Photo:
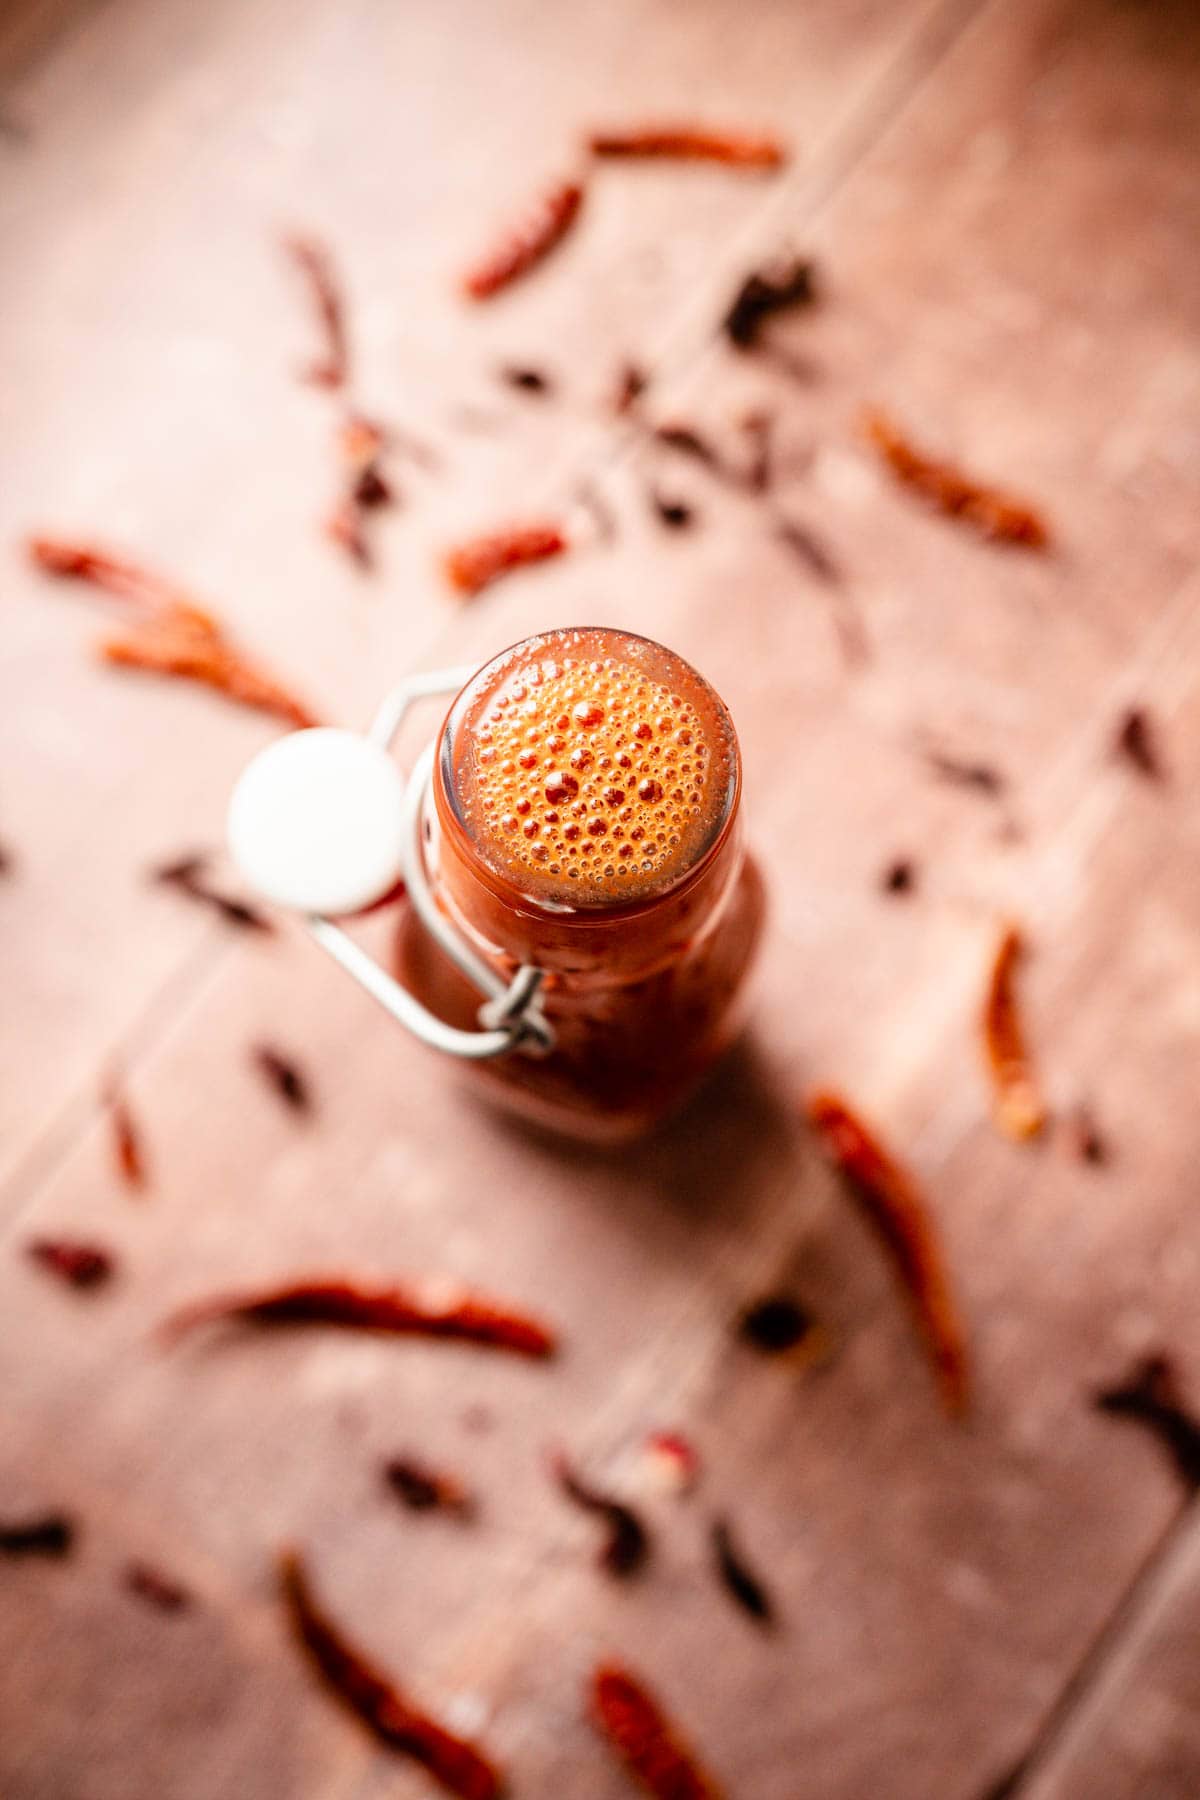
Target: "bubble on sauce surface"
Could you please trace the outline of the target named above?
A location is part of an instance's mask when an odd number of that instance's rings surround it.
[[[682,874],[704,850],[724,820],[737,761],[728,715],[707,684],[671,653],[640,640],[598,630],[552,634],[575,649],[548,659],[545,639],[532,640],[500,664],[489,688],[486,670],[464,720],[456,764],[461,817],[477,848],[497,873],[534,896],[570,893],[572,903],[605,904],[644,895]],[[607,652],[620,647],[630,645],[633,661]]]

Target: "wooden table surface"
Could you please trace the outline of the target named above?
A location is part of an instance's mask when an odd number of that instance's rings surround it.
[[[632,1788],[586,1719],[582,1688],[597,1657],[617,1654],[648,1678],[739,1800],[1182,1800],[1200,1793],[1200,1526],[1160,1445],[1091,1404],[1144,1353],[1165,1348],[1200,1405],[1196,1175],[1200,1136],[1200,575],[1200,15],[1184,0],[707,0],[703,3],[383,0],[28,0],[0,22],[0,538],[4,542],[0,834],[14,861],[0,888],[0,1515],[62,1507],[81,1523],[76,1554],[0,1565],[0,1792],[6,1800],[369,1800],[437,1791],[320,1694],[285,1632],[272,1568],[282,1541],[303,1545],[329,1609],[427,1706],[485,1740],[529,1800],[615,1800]],[[25,565],[20,540],[36,528],[97,536],[179,576],[332,720],[358,724],[402,672],[482,658],[533,629],[594,619],[661,637],[715,679],[740,723],[750,826],[770,879],[772,916],[748,1041],[684,1118],[638,1150],[604,1158],[530,1140],[457,1095],[452,1072],[401,1034],[296,931],[251,941],[145,879],[155,861],[219,839],[230,780],[272,728],[200,691],[100,669],[94,615]],[[170,1304],[206,1290],[327,1267],[464,1277],[558,1319],[565,1352],[547,1368],[450,1346],[305,1332],[159,1346],[150,1329]],[[812,1083],[837,1084],[878,1121],[926,1186],[970,1326],[977,1378],[968,1420],[945,1420],[888,1268],[797,1118]],[[588,124],[681,113],[780,131],[796,154],[776,178],[674,166],[597,168],[578,230],[542,270],[485,309],[456,298],[454,276],[510,211],[573,162]],[[329,240],[348,289],[357,399],[437,446],[438,468],[397,467],[403,502],[379,522],[377,571],[357,573],[318,530],[332,491],[335,400],[297,381],[312,325],[277,235],[295,225]],[[1000,919],[1027,929],[1029,1026],[1055,1110],[1088,1100],[1112,1149],[1105,1167],[1081,1164],[1062,1129],[1019,1148],[990,1125],[976,1015]],[[653,371],[649,409],[729,438],[748,406],[778,414],[777,507],[821,536],[843,579],[830,590],[780,547],[767,505],[640,441],[606,404],[626,357]],[[989,547],[888,483],[859,434],[866,405],[1045,506],[1056,540],[1047,557]],[[458,606],[440,582],[437,547],[503,517],[570,508],[584,479],[615,509],[618,533]],[[645,1575],[618,1585],[594,1567],[593,1532],[546,1480],[547,1442],[644,1506],[657,1546]],[[736,355],[713,328],[744,272],[790,244],[818,259],[822,304],[772,329],[779,355]],[[835,1347],[822,1368],[755,1358],[731,1328],[747,1300],[782,1287],[812,1307]],[[405,1514],[382,1489],[380,1461],[406,1448],[459,1470],[483,1496],[474,1525]],[[777,1594],[780,1628],[761,1632],[713,1582],[706,1531],[723,1511]],[[100,1240],[120,1257],[110,1288],[75,1295],[27,1260],[26,1240],[56,1232]],[[100,1081],[117,1063],[147,1138],[153,1185],[136,1199],[115,1175]],[[695,1436],[706,1472],[691,1501],[645,1493],[644,1434],[662,1426]],[[264,1037],[301,1059],[318,1094],[311,1121],[288,1116],[248,1061]],[[1116,720],[1134,702],[1153,714],[1169,772],[1155,784],[1112,755]],[[928,740],[1005,771],[1005,806],[930,779]],[[167,1568],[195,1593],[187,1612],[155,1613],[121,1586],[131,1557]],[[645,503],[649,476],[697,508],[691,531],[665,533]],[[495,379],[506,359],[553,370],[553,398],[522,398]],[[872,655],[844,665],[833,605],[858,608]],[[897,854],[919,865],[912,897],[884,898],[878,873]]]

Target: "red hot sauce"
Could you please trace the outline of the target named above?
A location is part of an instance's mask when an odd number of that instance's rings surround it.
[[[543,1008],[557,1036],[554,1051],[540,1059],[516,1052],[471,1067],[492,1093],[537,1122],[595,1141],[617,1142],[636,1137],[680,1101],[729,1043],[739,1025],[735,1004],[756,950],[764,912],[761,877],[744,848],[740,824],[741,762],[730,714],[709,684],[678,656],[649,640],[614,629],[562,629],[527,639],[493,660],[459,693],[443,727],[426,816],[426,858],[431,887],[449,920],[507,979],[521,962],[544,969]],[[452,966],[410,909],[401,928],[400,977],[431,1010],[462,1029],[475,1025],[481,997]]]

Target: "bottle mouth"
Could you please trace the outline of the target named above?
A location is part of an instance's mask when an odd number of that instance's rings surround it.
[[[437,798],[443,818],[501,893],[547,911],[593,916],[644,907],[694,878],[727,834],[740,794],[740,758],[731,715],[710,684],[673,651],[635,634],[604,627],[578,627],[537,634],[503,651],[473,677],[450,708],[440,741]]]

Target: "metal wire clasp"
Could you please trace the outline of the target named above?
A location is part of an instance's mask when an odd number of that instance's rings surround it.
[[[422,839],[425,802],[433,770],[436,744],[423,750],[406,783],[402,814],[402,871],[409,903],[444,953],[482,994],[478,1032],[453,1028],[434,1016],[331,918],[318,914],[306,915],[307,928],[322,948],[401,1024],[431,1047],[464,1059],[483,1060],[514,1050],[539,1057],[554,1048],[554,1033],[540,1006],[544,971],[523,963],[507,984],[455,929],[431,894]],[[472,667],[412,676],[397,684],[382,703],[367,736],[382,749],[389,750],[410,707],[421,698],[459,691],[476,672]]]

